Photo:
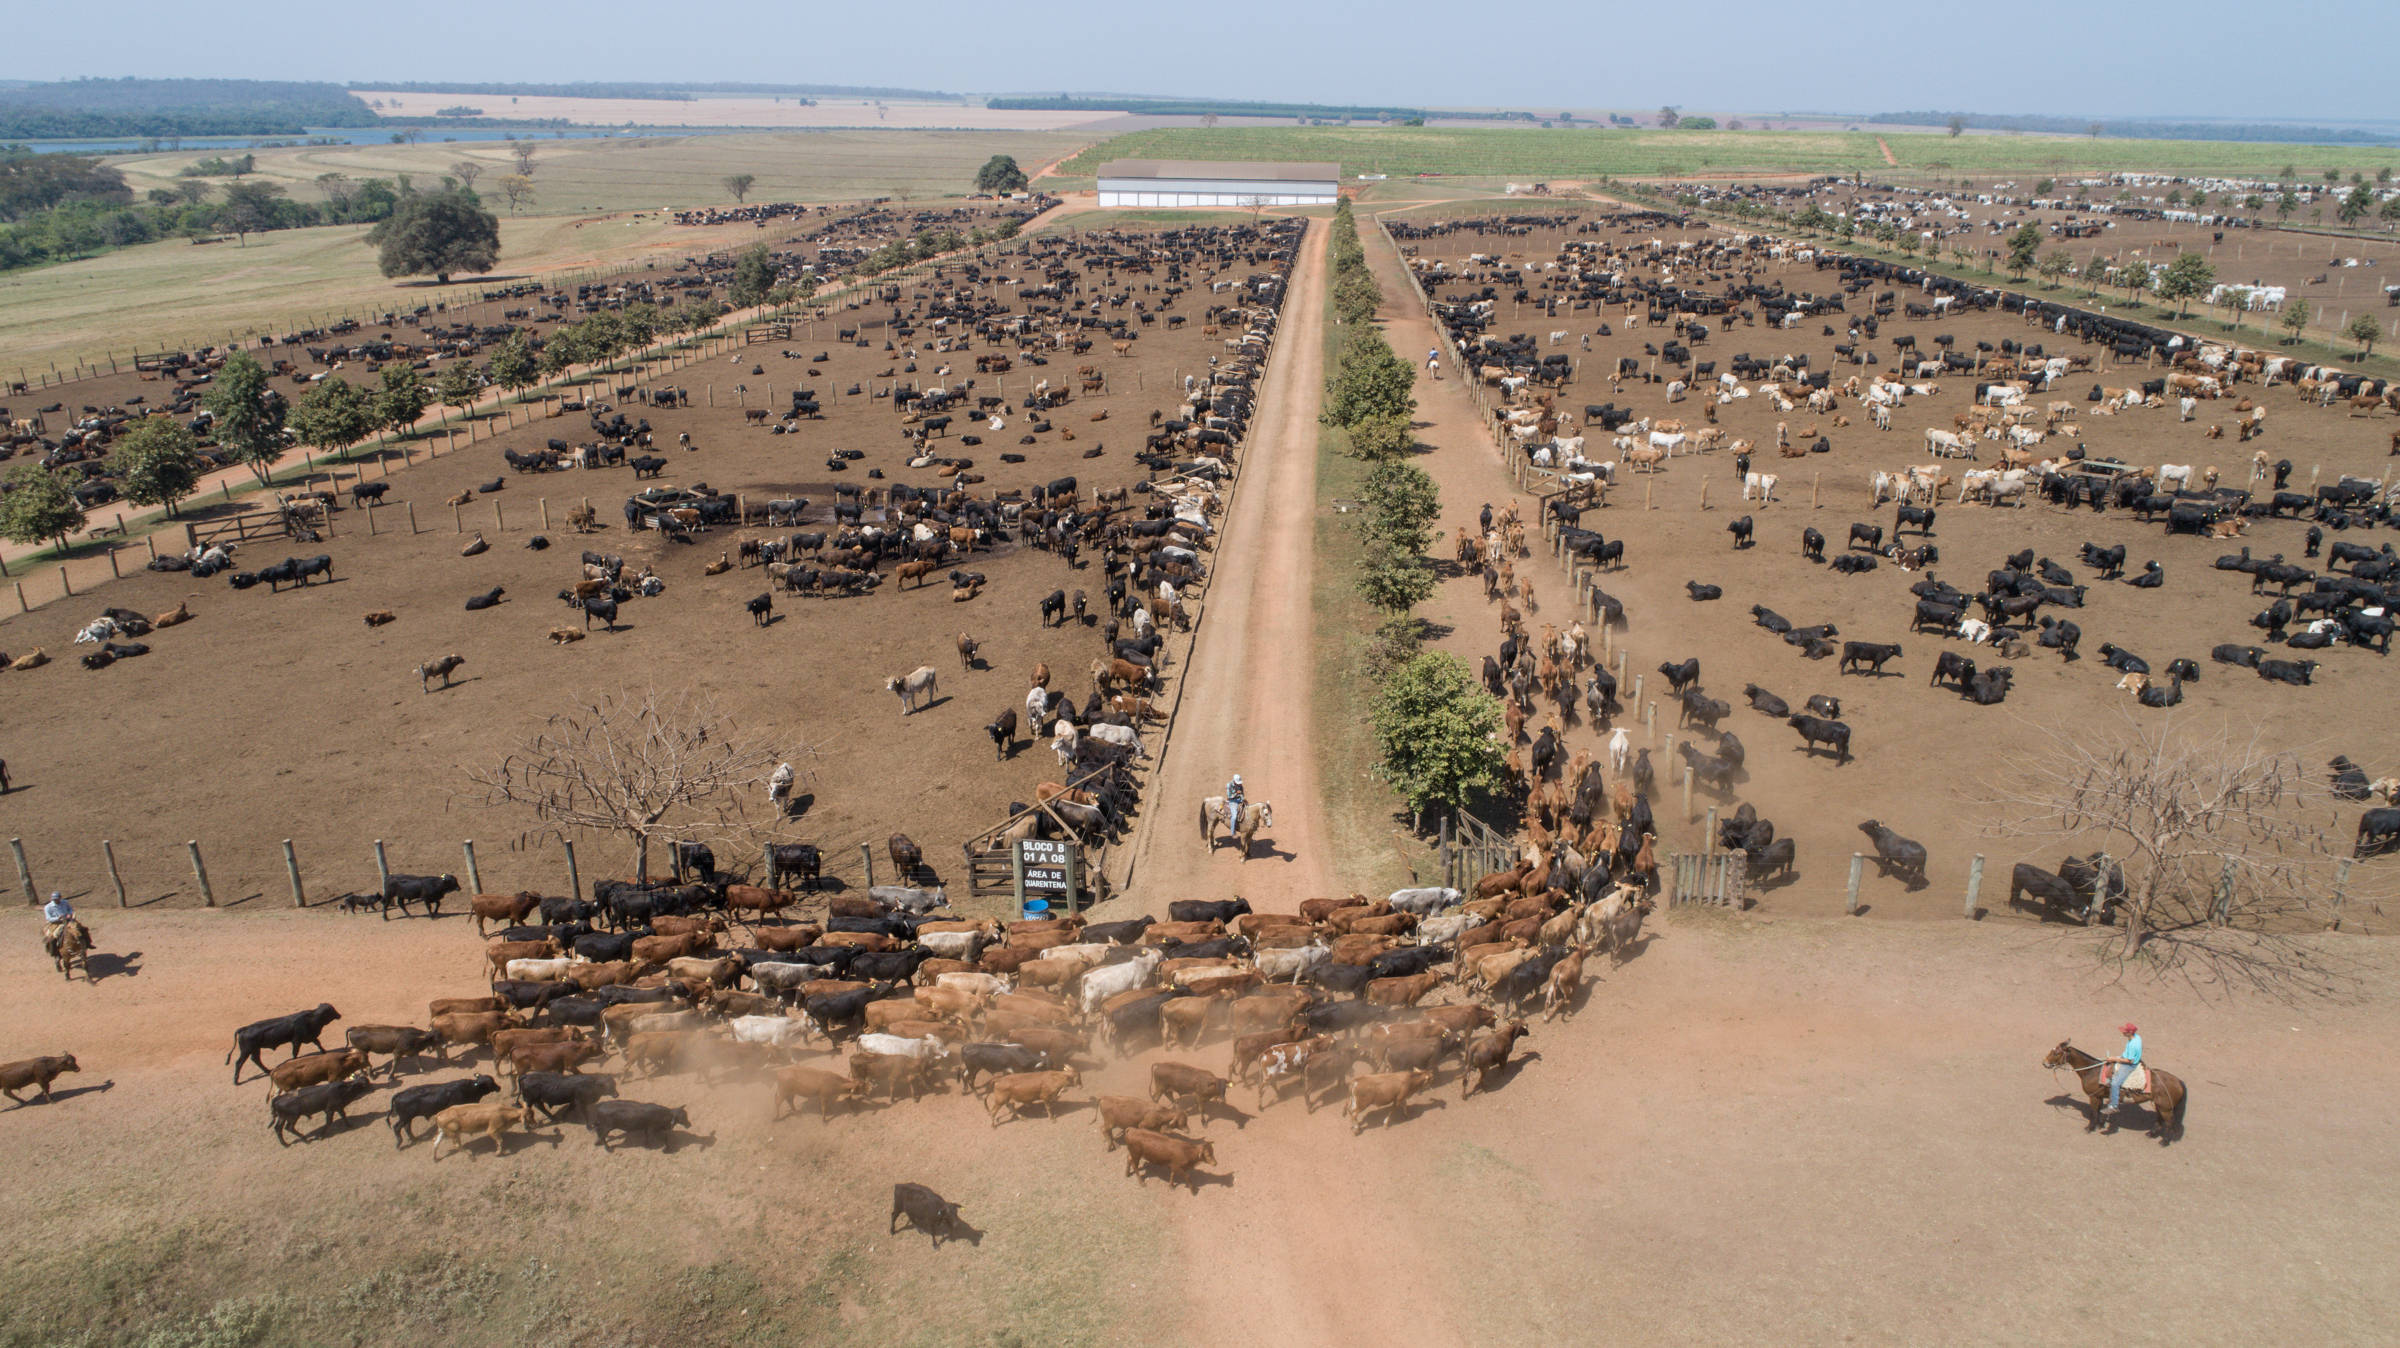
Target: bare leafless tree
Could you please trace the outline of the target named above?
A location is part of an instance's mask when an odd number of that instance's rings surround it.
[[[515,160],[519,174],[528,177],[534,173],[538,149],[534,141],[530,137],[510,142],[509,149]]]
[[[2342,978],[2312,935],[2334,924],[2340,902],[2363,902],[2336,819],[2336,800],[2293,750],[2270,747],[2256,728],[2204,727],[2174,715],[2123,714],[2113,723],[2029,727],[2030,738],[1964,794],[1984,812],[1983,827],[1992,836],[2098,848],[2123,868],[2124,886],[2118,909],[2126,928],[2110,954],[2120,970],[2138,958],[2202,984],[2286,993],[2329,993]]]
[[[752,734],[714,705],[691,694],[644,689],[585,700],[547,719],[542,727],[494,766],[466,772],[485,804],[519,807],[531,811],[544,830],[564,839],[578,831],[619,835],[636,849],[637,875],[646,882],[652,840],[709,837],[742,841],[763,834],[781,814],[765,787],[780,762],[813,757],[813,751]]]
[[[473,192],[478,177],[484,172],[484,166],[472,159],[461,159],[451,166],[451,173],[459,179],[468,191]]]

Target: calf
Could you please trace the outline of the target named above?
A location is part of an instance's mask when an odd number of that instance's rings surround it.
[[[438,1161],[444,1143],[450,1144],[453,1150],[464,1150],[474,1136],[488,1137],[494,1142],[496,1155],[505,1151],[505,1135],[510,1131],[529,1128],[533,1121],[533,1112],[529,1106],[510,1107],[491,1103],[459,1104],[445,1109],[434,1116],[437,1138],[432,1158]]]
[[[936,1250],[944,1239],[960,1239],[962,1224],[959,1219],[960,1205],[944,1199],[933,1190],[920,1184],[901,1182],[894,1185],[890,1223],[886,1234],[896,1234],[903,1216],[913,1228],[929,1233]]]
[[[362,1078],[320,1082],[289,1093],[274,1096],[269,1100],[270,1128],[282,1145],[288,1146],[291,1139],[301,1137],[299,1126],[300,1120],[313,1115],[324,1115],[325,1121],[314,1136],[321,1137],[346,1115],[346,1108],[375,1089],[371,1082]]]
[[[51,1084],[61,1074],[81,1071],[73,1054],[43,1056],[0,1065],[0,1093],[18,1105],[29,1103],[16,1093],[30,1087],[38,1090],[37,1102],[48,1103],[52,1100]]]

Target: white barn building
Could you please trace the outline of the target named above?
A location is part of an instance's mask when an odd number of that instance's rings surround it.
[[[1257,205],[1332,205],[1337,199],[1340,175],[1339,164],[1154,160],[1119,160],[1102,163],[1097,174],[1098,201],[1102,207],[1247,207]]]

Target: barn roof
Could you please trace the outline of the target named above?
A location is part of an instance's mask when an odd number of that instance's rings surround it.
[[[1257,162],[1124,159],[1100,164],[1097,176],[1103,178],[1136,178],[1153,179],[1285,182],[1316,182],[1339,181],[1340,165],[1328,162]]]

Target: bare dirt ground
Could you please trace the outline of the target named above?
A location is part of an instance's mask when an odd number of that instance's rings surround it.
[[[316,914],[100,913],[103,981],[64,987],[38,958],[30,919],[6,917],[7,1056],[72,1050],[84,1065],[58,1102],[0,1112],[18,1162],[0,1343],[98,1343],[206,1323],[251,1326],[262,1344],[441,1335],[459,1342],[815,1341],[836,1330],[927,1341],[1116,1343],[1135,1328],[1169,1342],[1421,1343],[1554,1341],[1601,1321],[1645,1341],[2088,1340],[2088,1306],[2136,1297],[2140,1339],[2170,1342],[2265,1326],[2326,1341],[2371,1341],[2397,1307],[2384,1269],[2400,1251],[2380,1129],[2400,1082],[2376,1046],[2396,1031],[2383,944],[2325,938],[2358,979],[2359,1000],[2282,1006],[2108,985],[2074,936],[2021,927],[1720,918],[1681,909],[1655,920],[1637,958],[1601,976],[1580,1016],[1535,1027],[1526,1059],[1488,1095],[1464,1102],[1447,1078],[1409,1120],[1353,1138],[1334,1110],[1257,1109],[1246,1092],[1202,1130],[1219,1149],[1196,1194],[1133,1183],[1093,1134],[1087,1107],[991,1129],[978,1106],[953,1094],[769,1126],[766,1083],[675,1076],[623,1083],[625,1097],[689,1106],[693,1128],[675,1152],[601,1153],[572,1125],[468,1157],[393,1150],[372,1096],[355,1124],[324,1140],[278,1148],[263,1129],[262,1081],[229,1086],[222,1058],[233,1025],[330,997],[350,1024],[420,1020],[425,997],[475,992],[474,939],[461,920],[344,923]],[[2139,1132],[2087,1136],[2076,1094],[2037,1062],[2062,1037],[2093,1047],[2125,1016],[2142,1020],[2154,1058],[2192,1083],[2185,1137],[2164,1151]],[[943,1247],[882,1231],[890,1183],[905,1178],[961,1201],[981,1243]],[[1085,1091],[1141,1094],[1150,1052],[1087,1074]],[[2295,1070],[2346,1063],[2339,1087],[2292,1090]],[[1216,1067],[1222,1040],[1178,1058]]]
[[[2312,688],[2286,688],[2208,659],[2214,644],[2260,644],[2247,619],[2268,603],[2237,573],[2212,570],[2213,559],[2241,548],[2303,560],[2305,522],[2258,520],[2240,541],[2168,536],[2124,512],[1942,505],[1933,537],[1943,556],[1929,571],[1970,590],[2007,555],[2027,546],[2061,563],[2089,588],[2085,609],[2056,611],[2083,628],[2082,660],[2069,665],[2047,650],[2018,661],[1908,628],[1917,579],[1887,561],[1866,576],[1841,576],[1799,559],[1799,531],[1813,524],[1838,553],[1852,521],[1894,528],[1893,506],[1868,507],[1869,474],[1927,461],[1922,430],[1948,427],[1973,398],[1973,379],[1938,378],[1939,396],[1911,400],[1888,433],[1747,399],[1720,409],[1729,435],[1757,441],[1752,470],[1781,476],[1776,503],[1742,502],[1729,457],[1679,455],[1654,479],[1622,470],[1607,507],[1584,514],[1583,525],[1628,540],[1626,568],[1597,577],[1627,608],[1625,697],[1639,673],[1660,710],[1655,734],[1627,720],[1659,772],[1662,850],[1696,846],[1707,807],[1751,802],[1799,847],[1796,879],[1759,891],[1770,912],[1839,913],[1861,819],[1876,818],[1930,848],[1929,886],[1912,892],[1868,869],[1862,900],[1874,916],[1956,918],[1974,853],[1989,856],[1981,906],[2003,913],[2007,867],[2020,859],[2053,868],[2057,855],[2013,855],[2014,844],[1988,837],[1964,797],[2045,726],[2099,724],[2138,711],[2100,660],[2108,642],[2146,657],[2155,671],[2177,656],[2198,659],[2203,673],[2170,715],[2209,734],[2260,731],[2269,743],[2296,746],[2313,767],[2342,752],[2377,775],[2400,758],[2400,737],[2362,708],[2380,705],[2400,684],[2388,660],[2362,648],[2308,653],[2325,662]],[[2247,446],[2202,438],[2207,424],[2231,421],[2230,402],[2203,403],[2195,422],[2179,423],[2175,408],[2088,416],[2088,387],[2158,377],[2138,368],[2064,378],[2053,395],[2079,407],[2080,440],[2095,458],[2219,467],[2223,485],[2245,486],[2252,450],[2294,461],[2294,490],[2347,473],[2381,479],[2394,419],[2302,405],[2290,388],[2239,388],[2269,407],[2268,436]],[[1581,363],[1558,402],[1580,416],[1585,404],[1614,401],[1643,415],[1703,425],[1698,399],[1667,404],[1663,384],[1610,387],[1605,375],[1625,355],[1650,368],[1658,330],[1625,328],[1622,312],[1547,315],[1502,293],[1495,333],[1529,331]],[[1707,692],[1735,708],[1723,725],[1747,746],[1747,777],[1721,801],[1698,792],[1688,824],[1668,770],[1680,732],[1656,667],[1698,655]],[[1451,452],[1496,469],[1499,454],[1455,378],[1418,386],[1422,437],[1439,449],[1422,462],[1444,485],[1446,522],[1471,527],[1479,503],[1509,498],[1507,478],[1457,470]],[[1838,675],[1831,659],[1814,663],[1753,624],[1751,606],[1763,605],[1799,625],[1833,622],[1845,639],[1900,642],[1905,655],[1883,679]],[[1812,694],[1838,695],[1854,732],[1852,763],[1801,753],[1794,732],[1745,707],[1741,690],[1753,682],[1798,707]],[[1476,579],[1449,580],[1428,618],[1457,625],[1446,644],[1474,665],[1499,643],[1497,609]],[[1926,681],[1941,650],[2016,669],[2016,688],[2001,707],[1979,708]],[[1810,351],[1823,363],[1843,335],[1837,331],[1745,329],[1714,335],[1694,359]],[[1876,348],[1888,358],[1894,333],[1953,334],[1961,345],[2048,336],[1998,313],[1885,323]],[[1541,227],[1524,236],[1455,235],[1421,245],[1427,257],[1491,253],[1510,265],[1545,262],[1569,233]],[[2128,578],[2157,558],[2168,578],[2155,592],[2097,580],[2076,554],[2083,541],[2129,547]],[[1570,621],[1573,597],[1558,563],[1542,555],[1517,564],[1537,589],[1529,625]],[[1773,449],[1776,422],[1832,440],[1831,453],[1781,459]],[[1386,307],[1396,348],[1417,356],[1433,341],[1428,323]],[[1761,271],[1759,279],[1825,293],[1838,277],[1803,266]],[[1408,294],[1390,255],[1370,240],[1387,297]],[[1567,750],[1601,750],[1602,732],[1581,723],[1566,727]],[[1725,527],[1744,514],[1755,520],[1757,546],[1736,552]],[[1721,585],[1723,599],[1693,603],[1685,582]],[[2381,929],[2382,913],[2350,909],[2345,921]],[[2352,806],[2331,827],[2345,838],[2357,819]],[[1581,344],[1605,316],[1617,334]],[[1607,436],[1594,436],[1594,456],[1610,459]],[[2327,538],[2382,543],[2355,530]],[[1534,498],[1515,496],[1530,521]]]

